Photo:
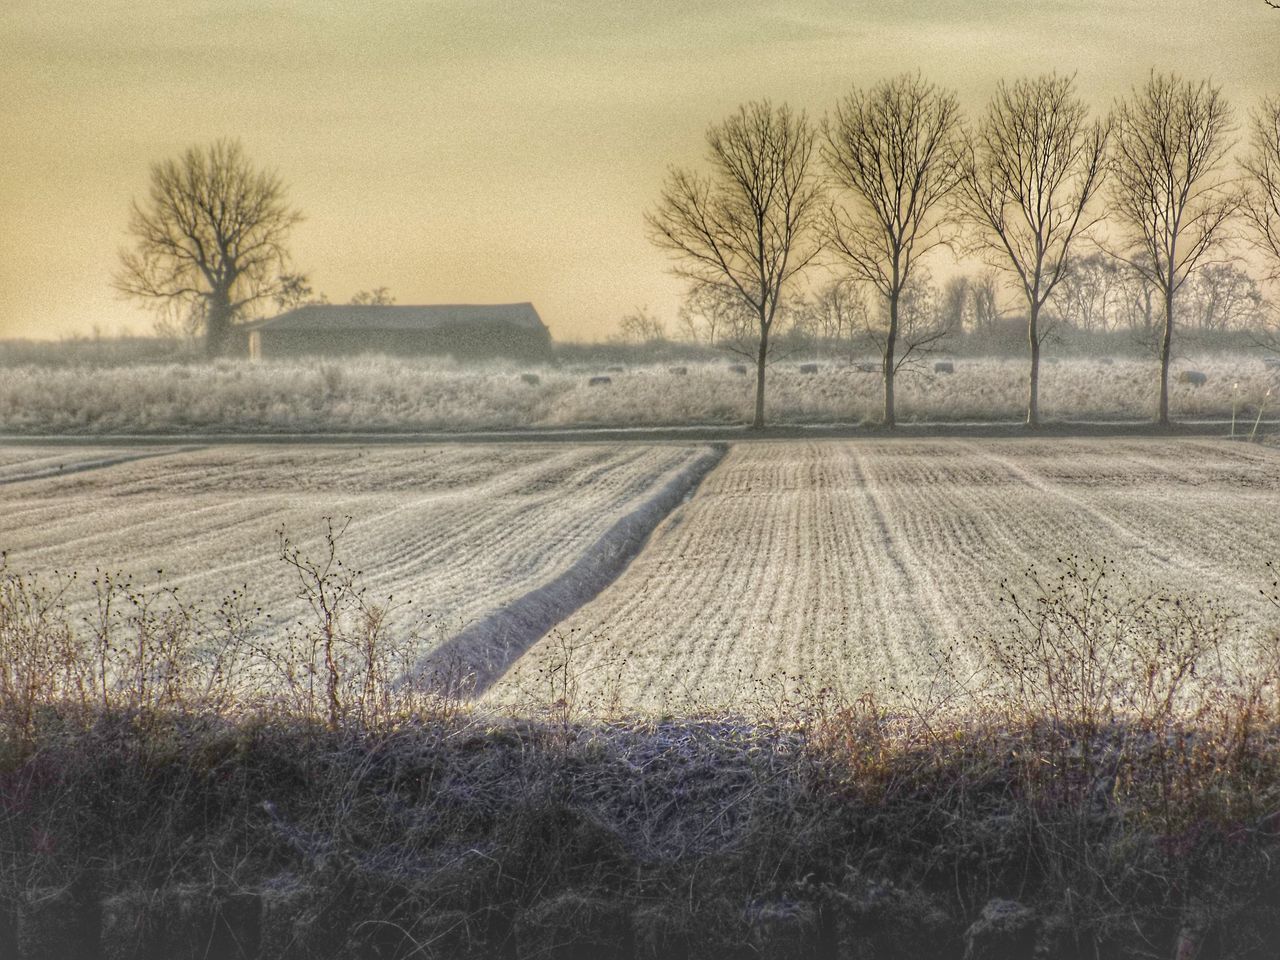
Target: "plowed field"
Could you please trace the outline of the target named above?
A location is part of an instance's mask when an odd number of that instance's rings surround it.
[[[701,445],[547,444],[332,446],[98,447],[0,450],[0,545],[13,569],[41,573],[80,570],[80,597],[94,569],[132,573],[142,586],[162,581],[210,604],[243,585],[269,629],[304,615],[293,572],[276,557],[279,526],[306,550],[316,550],[322,516],[355,518],[340,547],[343,559],[362,570],[371,596],[412,602],[411,612],[431,616],[423,663],[458,658],[493,699],[521,698],[546,680],[545,668],[569,657],[576,695],[588,701],[602,694],[633,707],[723,705],[776,685],[781,674],[852,693],[909,690],[929,681],[941,656],[963,671],[982,664],[976,635],[1004,629],[999,586],[1034,567],[1052,576],[1060,556],[1107,557],[1138,586],[1215,598],[1237,611],[1242,632],[1274,628],[1274,610],[1260,598],[1268,560],[1280,560],[1280,451],[1251,445],[1188,439],[873,439],[737,443],[725,454]]]
[[[412,602],[412,609],[431,616],[431,636],[443,637],[560,576],[620,520],[708,450],[697,446],[518,446],[352,447],[226,446],[203,449],[15,448],[0,451],[0,544],[12,569],[48,576],[57,571],[81,574],[70,595],[83,601],[94,570],[128,573],[144,588],[162,581],[191,599],[214,603],[234,588],[246,587],[249,598],[264,609],[267,626],[304,615],[295,573],[279,560],[276,531],[282,524],[304,551],[318,551],[323,516],[354,518],[340,545],[340,557],[361,571],[372,598]]]
[[[1280,560],[1280,455],[1257,447],[1213,441],[1125,440],[842,441],[737,444],[690,501],[670,515],[624,575],[535,646],[495,690],[495,697],[520,689],[539,665],[564,656],[567,642],[584,698],[609,686],[637,706],[732,702],[783,672],[852,693],[910,687],[931,677],[935,659],[950,650],[957,664],[978,665],[976,634],[1003,629],[997,597],[1002,579],[1017,580],[1032,565],[1052,576],[1056,559],[1071,554],[1112,559],[1135,585],[1219,598],[1239,613],[1242,631],[1273,625],[1275,610],[1262,603],[1258,588],[1269,584],[1265,560]]]

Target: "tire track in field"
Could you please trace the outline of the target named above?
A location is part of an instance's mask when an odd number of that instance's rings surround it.
[[[185,446],[156,451],[141,452],[119,455],[84,461],[67,465],[60,463],[24,473],[0,476],[0,486],[3,486],[99,470],[123,464],[195,452],[205,448],[198,446]]]
[[[414,635],[424,618],[431,631],[411,638],[427,646],[531,589],[558,577],[606,528],[706,448],[592,445],[573,448],[519,446],[501,448],[458,447],[430,453],[390,448],[366,455],[359,450],[220,448],[167,461],[164,469],[143,463],[79,480],[45,480],[28,493],[0,492],[0,548],[10,547],[13,561],[35,575],[93,567],[129,576],[144,589],[160,581],[198,602],[218,603],[230,587],[252,583],[251,598],[264,609],[257,625],[266,636],[304,615],[296,581],[280,563],[272,532],[282,524],[303,551],[323,549],[315,525],[322,515],[357,518],[342,547],[343,556],[363,560],[365,586],[375,595],[408,602],[427,613],[416,622],[400,621]],[[71,598],[76,614],[92,601],[86,577]]]
[[[467,694],[479,697],[500,679],[533,643],[611,584],[641,550],[651,533],[672,510],[695,492],[700,483],[722,460],[729,447],[719,443],[674,474],[654,495],[615,522],[564,572],[476,622],[429,653],[407,680],[431,687],[453,686],[456,676],[467,676]]]

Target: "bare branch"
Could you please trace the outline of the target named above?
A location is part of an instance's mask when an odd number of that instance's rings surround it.
[[[1268,260],[1269,278],[1280,282],[1280,98],[1268,98],[1252,118],[1250,143],[1251,151],[1242,164],[1250,178],[1242,209],[1250,227],[1250,238],[1255,246]]]

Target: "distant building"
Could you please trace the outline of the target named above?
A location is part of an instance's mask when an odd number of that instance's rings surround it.
[[[551,336],[531,302],[488,305],[306,305],[268,319],[252,322],[241,327],[250,359],[289,357],[307,355],[349,355],[361,353],[381,353],[401,355],[451,355],[459,359],[501,357],[536,359],[549,354]]]

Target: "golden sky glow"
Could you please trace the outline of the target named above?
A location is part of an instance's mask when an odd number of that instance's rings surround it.
[[[633,306],[646,305],[670,322],[682,289],[645,237],[643,212],[655,199],[667,164],[700,162],[704,129],[746,100],[766,96],[823,114],[846,89],[909,68],[959,90],[966,109],[980,110],[997,78],[1075,70],[1082,93],[1102,106],[1143,79],[1152,67],[1221,82],[1242,121],[1264,93],[1280,96],[1280,13],[1255,0],[709,0],[366,0],[5,0],[0,7],[0,80],[6,120],[0,177],[0,338],[150,328],[150,314],[118,299],[109,286],[133,197],[146,193],[149,163],[218,137],[238,136],[255,163],[278,170],[307,219],[294,233],[293,259],[335,303],[362,289],[387,285],[400,303],[533,301],[558,339],[602,339]]]

